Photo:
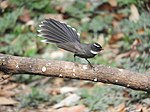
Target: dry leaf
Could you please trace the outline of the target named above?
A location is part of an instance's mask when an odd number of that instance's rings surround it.
[[[2,97],[0,97],[0,105],[15,105],[17,102],[14,100],[10,98]]]
[[[86,5],[86,9],[90,9],[92,5],[90,2],[87,2]]]
[[[57,51],[53,51],[50,55],[49,57],[52,59],[63,59],[65,55],[63,51],[61,50]]]
[[[9,84],[4,86],[4,89],[7,90],[11,90],[17,87],[19,85],[15,83],[9,83]]]
[[[117,61],[121,59],[122,58],[129,57],[131,53],[130,50],[129,52],[123,53],[116,56],[115,61]]]
[[[115,108],[113,106],[109,106],[107,111],[110,112],[116,112]]]
[[[98,43],[101,43],[102,47],[103,46],[105,42],[104,38],[104,34],[100,34],[98,37]]]
[[[60,93],[63,94],[73,92],[74,92],[79,88],[71,87],[64,87],[60,88]]]
[[[144,28],[142,28],[140,29],[136,32],[140,35],[144,34],[145,30],[144,32]]]
[[[86,111],[86,109],[84,105],[77,105],[79,106],[66,107],[58,109],[56,112],[82,112]]]
[[[115,19],[118,21],[120,21],[128,16],[127,14],[121,13],[113,13],[112,15],[114,18]]]
[[[115,29],[119,29],[119,22],[115,20],[112,21],[112,25]]]
[[[113,7],[108,3],[104,3],[102,4],[99,6],[98,6],[96,10],[98,10],[103,11],[101,10],[111,11],[115,8]]]
[[[8,97],[16,95],[17,94],[13,91],[12,90],[16,88],[18,84],[12,83],[8,83],[10,84],[1,85],[0,88],[0,96],[4,96]]]
[[[118,33],[113,35],[112,35],[109,41],[110,44],[114,44],[115,43],[124,37],[124,34],[122,33]]]
[[[59,87],[63,85],[64,83],[64,79],[62,78],[55,78],[53,82],[53,85],[57,87]]]
[[[86,39],[88,36],[87,32],[81,32],[81,36],[79,37],[83,37],[81,38]]]
[[[29,26],[34,26],[35,25],[35,21],[33,20],[31,20],[27,22],[26,25]]]
[[[136,50],[137,49],[137,45],[138,46],[142,43],[141,39],[137,38],[138,39],[135,39],[131,47],[132,50]]]
[[[0,1],[0,8],[2,9],[6,9],[8,6],[8,1],[6,0],[2,1]]]
[[[109,48],[116,49],[120,48],[120,44],[111,44],[110,43]]]
[[[63,19],[63,15],[61,14],[44,14],[44,18],[48,18],[46,19],[50,18],[55,19],[59,21],[63,21],[64,23]]]
[[[132,60],[140,56],[140,53],[138,51],[134,50],[135,51],[131,51],[130,57]]]
[[[143,109],[142,110],[143,106],[141,104],[137,104],[136,107],[136,111],[139,112],[144,112],[142,111]]]
[[[130,10],[131,10],[131,14],[129,18],[131,21],[137,22],[139,19],[139,13],[137,7],[135,5],[131,5]]]
[[[80,96],[79,96],[76,94],[72,94],[70,95],[63,100],[53,106],[53,108],[59,108],[65,106],[69,106],[74,105],[80,100]]]
[[[117,0],[108,0],[109,4],[114,7],[118,6],[117,5]]]
[[[25,9],[24,8],[23,15],[20,16],[19,19],[21,21],[25,23],[26,23],[31,20],[31,18],[29,10]]]
[[[123,103],[121,104],[116,107],[115,108],[116,111],[114,112],[126,112],[125,108],[125,104]]]
[[[17,94],[15,92],[6,90],[0,90],[0,96],[11,97],[11,96],[15,96]]]
[[[141,112],[150,112],[150,107],[143,107]]]
[[[89,17],[85,17],[81,19],[81,23],[83,24],[90,21],[90,18]]]
[[[60,94],[60,89],[58,88],[52,88],[54,89],[47,90],[47,94],[48,93],[54,96],[55,95],[56,95]]]

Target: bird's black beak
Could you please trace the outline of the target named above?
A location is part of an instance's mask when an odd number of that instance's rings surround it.
[[[101,48],[99,52],[98,53],[99,55],[101,51],[105,49]]]

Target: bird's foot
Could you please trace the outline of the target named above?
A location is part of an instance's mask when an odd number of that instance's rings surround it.
[[[89,63],[90,69],[94,70],[94,66],[90,64]]]

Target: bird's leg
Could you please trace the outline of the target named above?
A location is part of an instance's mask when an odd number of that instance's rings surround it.
[[[74,63],[76,60],[76,54],[74,54]]]
[[[75,66],[79,66],[78,65],[76,62],[76,54],[74,54],[74,60]]]
[[[91,68],[93,68],[92,64],[90,62],[87,58],[84,59],[87,61]]]

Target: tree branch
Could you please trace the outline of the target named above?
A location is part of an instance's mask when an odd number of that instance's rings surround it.
[[[96,82],[100,82],[114,84],[119,85],[133,89],[146,91],[150,91],[150,76],[138,73],[133,72],[123,69],[114,68],[109,66],[108,67],[103,65],[94,65],[93,64],[94,68],[90,68],[89,65],[77,64],[76,64],[72,62],[59,61],[42,59],[14,56],[4,54],[0,54],[0,71],[7,73],[16,74],[27,73],[37,75],[35,74],[46,76],[53,76],[57,77],[77,79],[94,81]]]

